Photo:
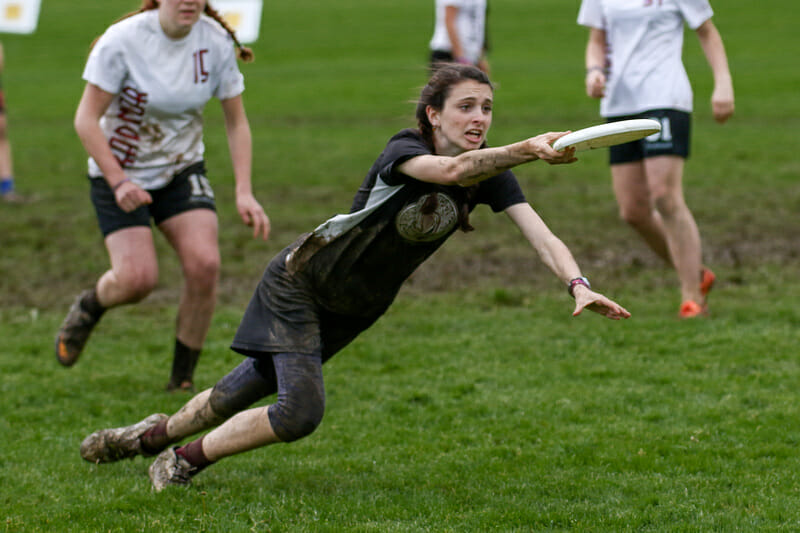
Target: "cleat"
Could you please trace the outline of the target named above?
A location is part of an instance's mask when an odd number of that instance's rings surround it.
[[[169,416],[165,414],[153,414],[136,424],[125,427],[99,430],[86,437],[81,444],[80,449],[81,457],[85,460],[96,464],[113,462],[139,455],[149,456],[142,448],[140,438],[143,434]]]
[[[706,316],[708,315],[708,311],[706,305],[701,306],[695,302],[691,300],[687,300],[681,304],[679,311],[679,317],[684,319],[688,318],[692,318]]]
[[[714,284],[716,277],[714,273],[709,268],[704,267],[701,272],[701,278],[700,289],[703,296],[707,296],[711,290]]]
[[[99,320],[84,309],[81,304],[83,298],[90,290],[81,293],[72,304],[62,324],[56,337],[55,349],[57,361],[64,366],[69,367],[76,363],[93,329]]]
[[[152,464],[149,469],[149,475],[154,490],[159,492],[169,485],[180,485],[185,486],[190,484],[192,478],[199,470],[197,467],[193,466],[183,457],[176,453],[177,446],[165,450],[158,455]]]
[[[185,392],[194,393],[195,389],[192,380],[185,380],[178,384],[171,381],[166,386],[165,390],[170,393],[177,392]]]

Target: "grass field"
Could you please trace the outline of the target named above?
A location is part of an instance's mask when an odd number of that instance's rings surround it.
[[[727,46],[737,93],[737,114],[721,128],[710,117],[711,76],[694,35],[688,34],[685,58],[697,95],[692,158],[686,166],[686,195],[703,234],[706,260],[719,275],[708,320],[681,322],[674,317],[680,300],[675,278],[617,218],[604,153],[588,153],[571,166],[528,165],[516,171],[531,203],[572,250],[595,286],[630,309],[634,318],[617,324],[593,315],[572,319],[570,299],[505,218],[480,210],[472,217],[478,231],[455,237],[414,275],[387,316],[326,366],[327,413],[320,430],[302,442],[268,448],[224,460],[196,478],[194,486],[151,493],[145,458],[102,467],[84,463],[78,455],[79,441],[94,429],[131,423],[152,412],[173,412],[188,398],[161,392],[168,374],[179,281],[178,264],[161,238],[161,286],[139,306],[115,310],[103,319],[78,365],[66,371],[52,357],[52,338],[75,293],[92,283],[108,264],[84,183],[85,155],[71,126],[89,42],[116,18],[139,4],[126,0],[81,3],[47,0],[35,35],[3,35],[7,69],[3,78],[19,190],[36,198],[26,206],[0,205],[0,517],[9,531],[793,531],[800,529],[799,425],[800,245],[796,236],[800,206],[800,161],[793,132],[800,128],[800,72],[794,65],[797,19],[779,0],[714,2],[717,23]],[[390,134],[412,124],[413,100],[423,82],[434,4],[428,0],[298,0],[265,5],[255,63],[242,66],[247,82],[245,101],[254,134],[255,188],[273,222],[270,242],[255,242],[235,214],[230,167],[218,104],[208,107],[206,140],[209,171],[218,196],[223,260],[222,295],[196,379],[207,387],[241,360],[227,347],[266,261],[297,235],[350,205],[351,196]],[[493,77],[498,85],[491,144],[501,144],[549,130],[574,129],[598,122],[597,104],[582,95],[584,31],[575,24],[578,0],[499,0],[492,4]]]

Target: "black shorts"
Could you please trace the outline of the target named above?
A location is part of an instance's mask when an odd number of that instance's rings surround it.
[[[173,216],[194,209],[208,209],[216,211],[213,191],[206,177],[204,162],[198,162],[187,167],[174,176],[172,180],[162,189],[148,190],[152,198],[152,203],[138,208],[128,214],[117,205],[114,193],[104,178],[90,178],[91,188],[91,199],[95,209],[100,229],[104,237],[120,229],[139,226],[150,227],[151,218],[156,225]]]
[[[649,157],[664,155],[678,155],[685,159],[689,157],[691,122],[691,115],[687,112],[668,109],[656,109],[633,115],[607,118],[608,123],[622,120],[647,118],[659,121],[662,126],[662,131],[639,140],[610,147],[609,152],[610,164],[615,164],[633,162]]]
[[[288,272],[286,268],[286,256],[298,246],[296,241],[277,255],[269,264],[245,312],[231,345],[232,349],[241,354],[258,359],[264,359],[276,353],[295,353],[321,356],[323,363],[346,346],[378,319],[380,314],[359,317],[342,315],[325,310],[316,303],[313,289],[302,274]]]

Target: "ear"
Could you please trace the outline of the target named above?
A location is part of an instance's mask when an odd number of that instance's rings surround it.
[[[440,112],[431,106],[429,104],[425,109],[428,120],[433,127],[437,129],[440,125]]]

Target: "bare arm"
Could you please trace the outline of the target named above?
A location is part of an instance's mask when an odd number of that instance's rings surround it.
[[[563,152],[555,151],[551,146],[553,142],[569,132],[550,132],[505,146],[468,151],[456,156],[422,155],[411,159],[401,164],[397,169],[402,173],[422,181],[447,185],[470,186],[523,163],[542,159],[551,164],[571,163],[577,160],[574,155],[574,149],[568,149]]]
[[[554,235],[530,205],[525,202],[508,207],[505,211],[509,218],[514,222],[548,268],[566,285],[572,280],[581,276],[580,270],[570,251],[562,241]],[[583,285],[576,285],[573,292],[576,304],[572,315],[577,316],[584,309],[588,309],[615,320],[629,317],[630,313],[620,305],[602,295],[591,290]]]
[[[605,87],[607,79],[605,70],[606,66],[606,31],[591,27],[585,55],[586,76],[585,81],[587,95],[593,98],[600,98],[604,96]]]
[[[152,200],[148,192],[127,180],[124,170],[113,153],[99,124],[100,119],[115,96],[90,83],[87,83],[77,109],[74,121],[74,127],[85,149],[98,165],[105,179],[114,192],[116,200],[121,209],[127,212],[132,211],[142,205],[149,204]]]
[[[463,47],[458,34],[456,22],[459,10],[460,8],[456,6],[449,5],[445,7],[445,25],[451,45],[451,50],[454,60],[460,60],[464,55]]]
[[[231,157],[236,187],[236,202],[237,210],[246,225],[253,227],[253,237],[261,235],[263,239],[267,240],[270,230],[270,222],[262,207],[252,194],[252,136],[241,95],[227,99],[221,101],[224,117],[229,149]]]
[[[713,22],[709,18],[695,30],[707,60],[712,70],[714,81],[714,88],[711,101],[713,114],[716,121],[720,123],[726,122],[734,112],[734,92],[727,57],[722,39]]]

